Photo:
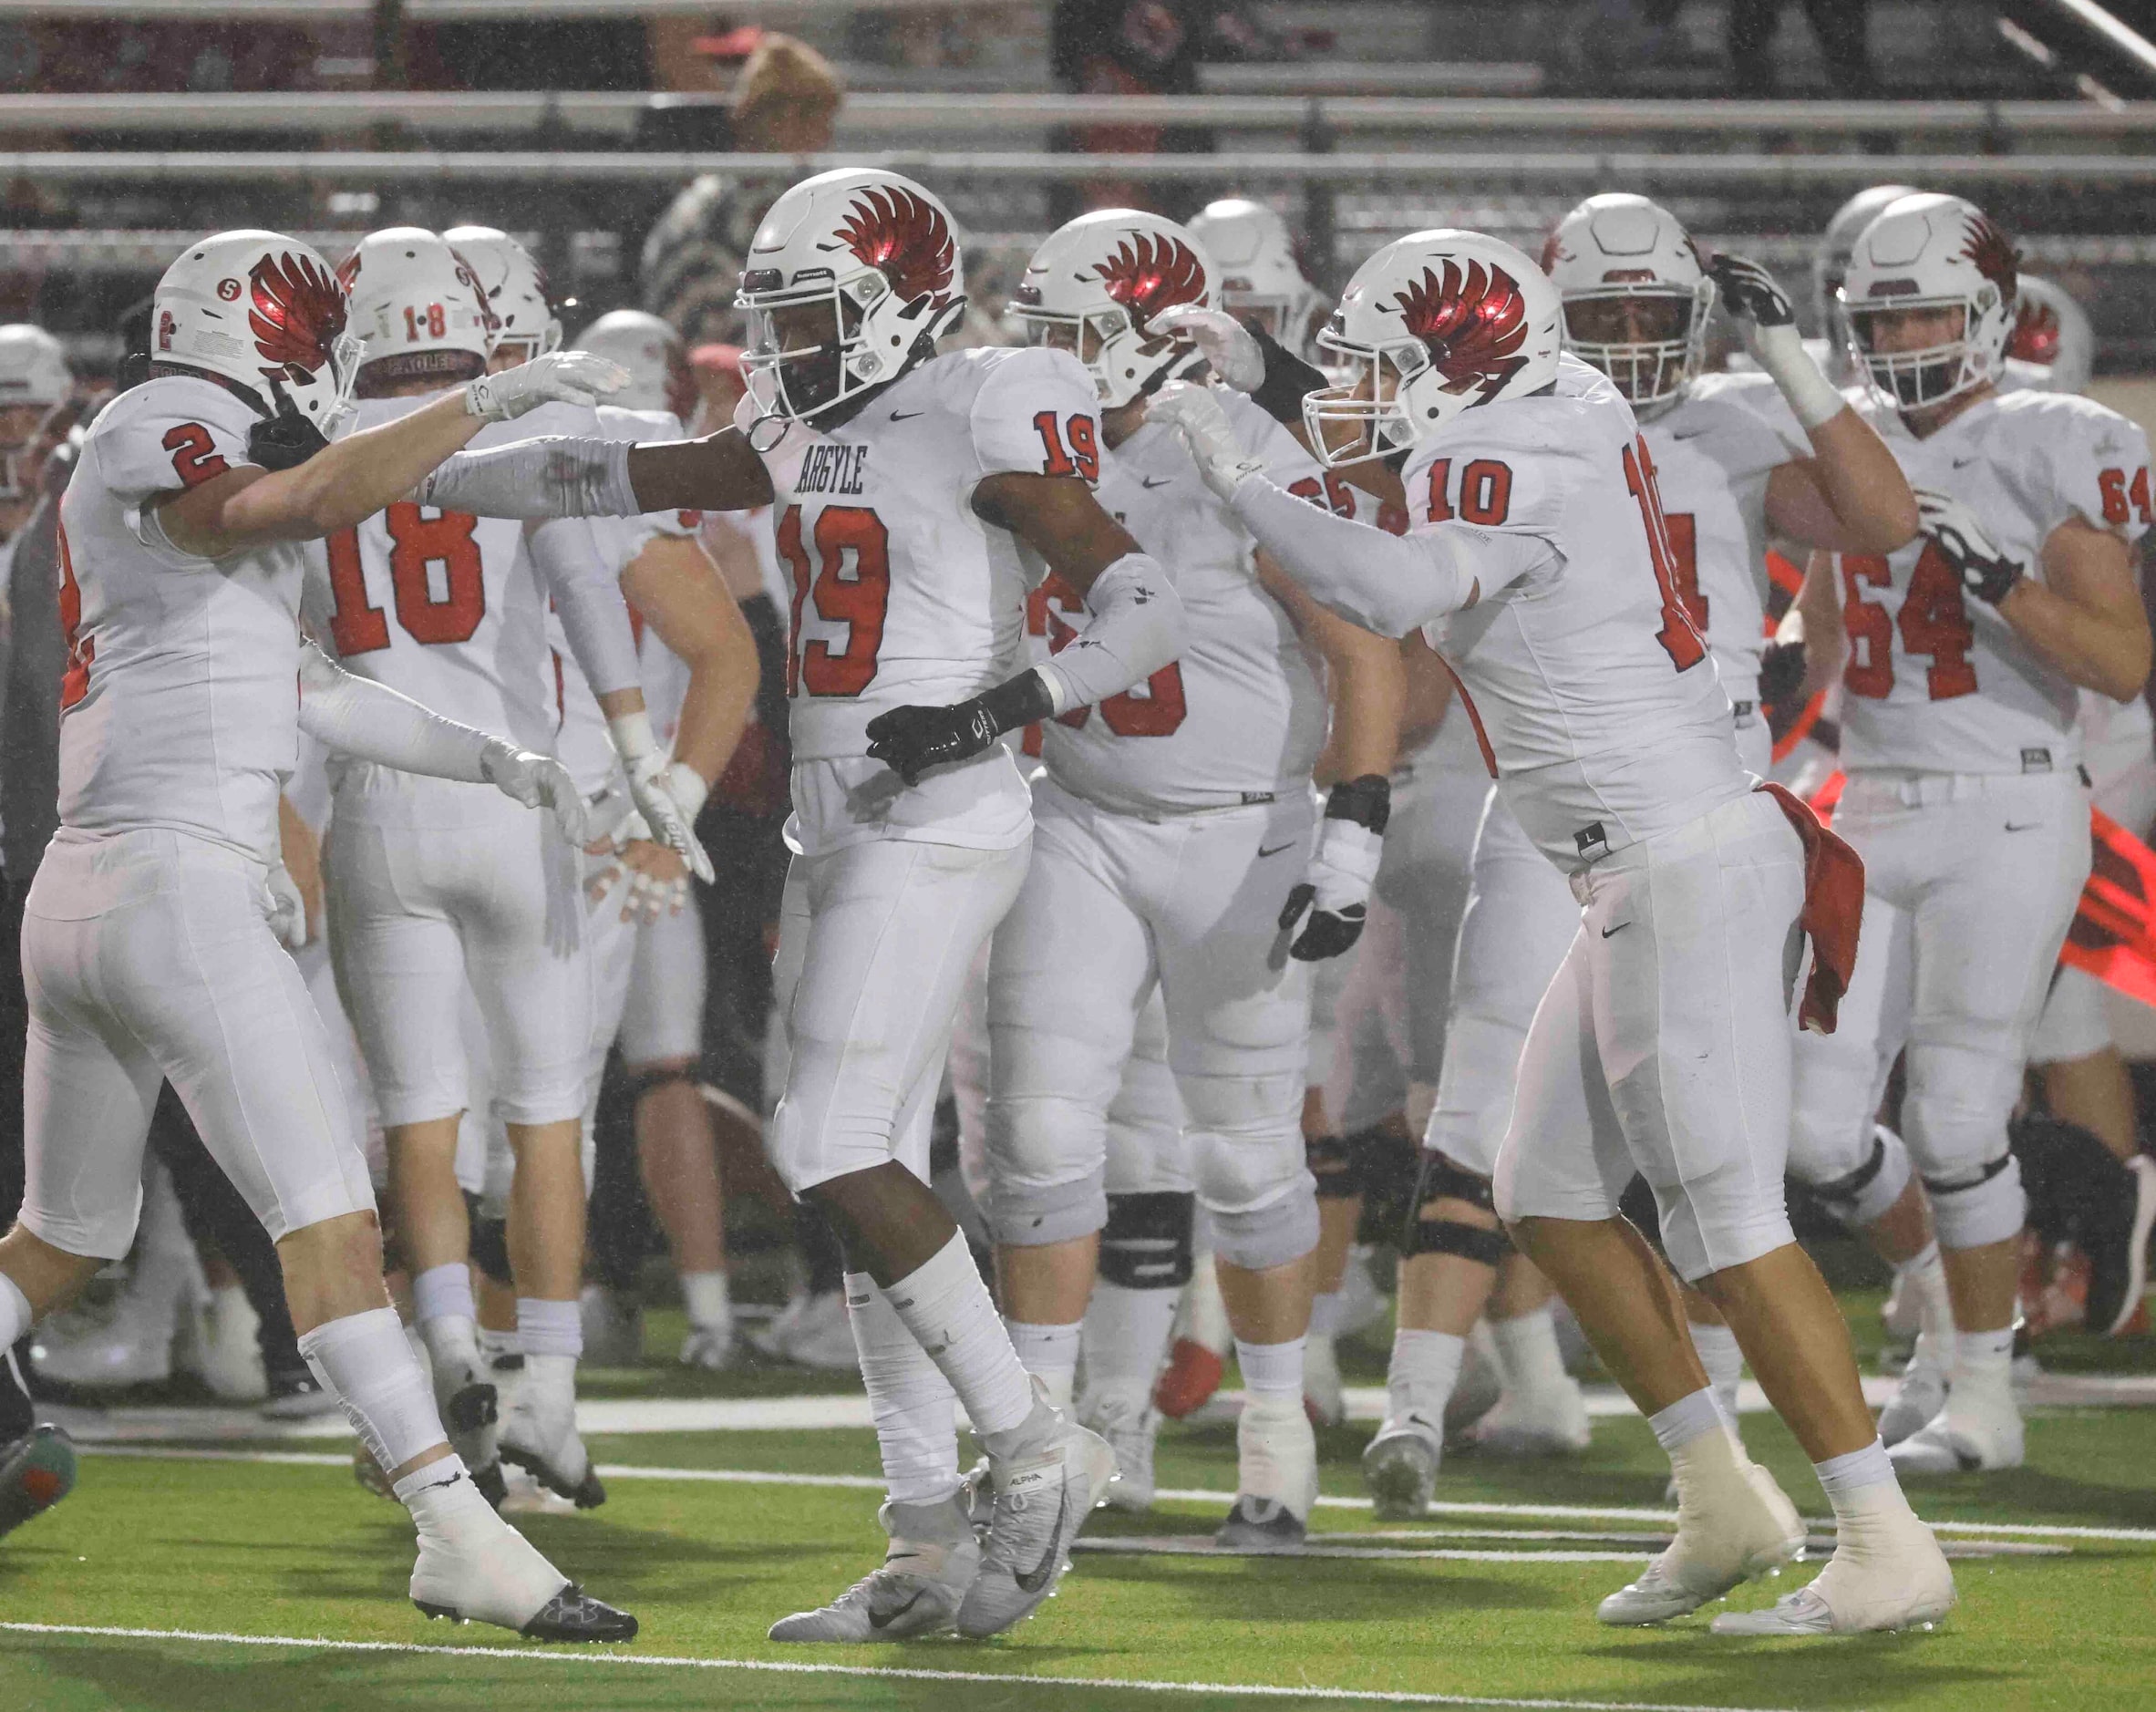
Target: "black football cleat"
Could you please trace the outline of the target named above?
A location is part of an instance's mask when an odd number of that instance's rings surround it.
[[[471,1479],[480,1493],[495,1511],[500,1511],[507,1496],[506,1481],[501,1464],[499,1459],[484,1468],[470,1470]]]
[[[0,1537],[60,1502],[73,1488],[77,1475],[77,1459],[71,1442],[63,1429],[46,1425],[36,1427],[24,1438],[0,1449]]]
[[[635,1617],[584,1593],[577,1583],[570,1583],[520,1631],[528,1638],[552,1642],[582,1643],[623,1643],[635,1638],[639,1626]]]
[[[1293,1553],[1302,1548],[1306,1537],[1306,1523],[1280,1501],[1242,1494],[1216,1532],[1215,1542],[1218,1547],[1251,1554]]]

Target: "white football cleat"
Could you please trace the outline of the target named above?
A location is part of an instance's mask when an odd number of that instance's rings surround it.
[[[1966,1471],[2006,1470],[2022,1466],[2025,1454],[2024,1424],[2010,1387],[1982,1387],[1964,1383],[1952,1388],[1944,1408],[1922,1428],[1889,1449],[1889,1459],[1903,1476],[1949,1474]]]
[[[1315,1425],[1336,1426],[1345,1420],[1344,1384],[1338,1365],[1336,1339],[1330,1335],[1309,1334],[1305,1344],[1304,1396],[1305,1411]]]
[[[981,1552],[966,1512],[963,1490],[952,1498],[934,1505],[883,1504],[877,1515],[892,1542],[883,1563],[826,1606],[784,1617],[771,1626],[768,1638],[781,1643],[862,1643],[892,1641],[950,1631],[979,1569]]]
[[[847,1317],[844,1291],[797,1294],[770,1324],[748,1334],[749,1343],[768,1357],[821,1371],[859,1371],[859,1355]]]
[[[1238,1479],[1235,1501],[1215,1535],[1216,1544],[1244,1552],[1279,1552],[1301,1544],[1319,1486],[1315,1436],[1309,1418],[1300,1406],[1269,1399],[1246,1399],[1238,1422]]]
[[[480,1355],[470,1321],[443,1319],[421,1323],[418,1329],[426,1351],[437,1404],[450,1446],[477,1479],[491,1485],[499,1469],[498,1426],[500,1413],[499,1394],[492,1371]]]
[[[1105,1501],[1109,1507],[1136,1514],[1150,1509],[1155,1494],[1154,1454],[1162,1418],[1151,1404],[1111,1394],[1089,1400],[1080,1412],[1082,1424],[1106,1439],[1115,1457],[1117,1477],[1107,1491]]]
[[[1728,1593],[1730,1589],[1790,1562],[1803,1546],[1807,1532],[1794,1507],[1767,1470],[1746,1459],[1739,1466],[1739,1480],[1717,1480],[1710,1494],[1697,1490],[1700,1482],[1689,1482],[1680,1502],[1677,1535],[1639,1578],[1601,1601],[1597,1619],[1611,1626],[1644,1626],[1679,1617]]]
[[[605,1503],[606,1493],[575,1428],[574,1357],[526,1354],[524,1374],[498,1432],[500,1461],[524,1470],[542,1485],[584,1510]]]
[[[1503,1394],[1503,1370],[1497,1353],[1487,1318],[1479,1320],[1468,1336],[1461,1368],[1441,1415],[1445,1442],[1458,1444],[1470,1435],[1475,1426],[1497,1406]]]
[[[634,1367],[642,1363],[644,1333],[642,1304],[634,1295],[597,1284],[585,1284],[579,1295],[579,1308],[583,1363],[593,1367]]]
[[[239,1284],[211,1288],[195,1313],[195,1368],[210,1390],[223,1402],[257,1403],[267,1398],[268,1386],[258,1342],[259,1319]]]
[[[1001,1633],[1031,1614],[1052,1593],[1069,1562],[1071,1543],[1116,1475],[1116,1456],[1104,1438],[1070,1421],[1048,1405],[1042,1382],[1035,1377],[1033,1414],[1020,1430],[1028,1449],[991,1462],[993,1504],[978,1571],[957,1613],[958,1633],[975,1639]]]
[[[1415,1521],[1426,1516],[1442,1459],[1442,1428],[1421,1416],[1411,1413],[1399,1418],[1387,1418],[1362,1454],[1362,1470],[1377,1519],[1386,1521]]]
[[[101,1324],[88,1315],[57,1316],[40,1329],[32,1349],[33,1370],[39,1378],[57,1386],[86,1390],[122,1389],[137,1386],[163,1384],[171,1377],[176,1321],[173,1303],[153,1305],[130,1288],[120,1294],[110,1316]]]
[[[428,1616],[491,1624],[536,1639],[561,1641],[627,1641],[637,1633],[636,1619],[583,1593],[512,1527],[502,1521],[464,1476],[445,1489],[431,1489],[412,1504],[418,1531],[418,1556],[408,1585],[411,1601]]]
[[[1929,1334],[1919,1334],[1893,1395],[1881,1413],[1878,1425],[1881,1440],[1890,1449],[1916,1433],[1934,1418],[1946,1405],[1949,1387],[1945,1362]]]
[[[737,1339],[731,1324],[709,1325],[691,1322],[678,1356],[679,1365],[706,1371],[724,1371],[736,1365]]]
[[[1860,1540],[1845,1535],[1833,1558],[1812,1582],[1760,1611],[1720,1613],[1710,1624],[1713,1634],[1727,1635],[1821,1635],[1928,1626],[1944,1617],[1958,1600],[1951,1570],[1929,1528],[1906,1511],[1901,1517],[1871,1521]]]
[[[1592,1430],[1583,1392],[1576,1380],[1565,1374],[1560,1382],[1538,1387],[1532,1392],[1505,1390],[1493,1408],[1472,1429],[1477,1447],[1489,1455],[1514,1458],[1534,1458],[1579,1455],[1591,1446]]]

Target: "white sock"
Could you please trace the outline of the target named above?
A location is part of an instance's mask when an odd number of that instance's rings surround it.
[[[1016,1354],[962,1234],[954,1232],[944,1249],[883,1292],[892,1309],[943,1373],[966,1409],[975,1432],[985,1436],[1007,1432],[1026,1422],[1035,1401],[1028,1374]]]
[[[1952,1365],[1955,1335],[1949,1291],[1938,1243],[1934,1240],[1925,1249],[1897,1269],[1902,1288],[1913,1293],[1918,1315],[1920,1334],[1928,1336],[1941,1359]]]
[[[580,1357],[582,1350],[582,1327],[580,1304],[575,1300],[562,1301],[518,1296],[516,1304],[518,1342],[528,1358],[543,1356]]]
[[[845,1275],[848,1315],[874,1421],[890,1499],[896,1504],[933,1504],[948,1498],[960,1483],[955,1415],[956,1397],[950,1384],[867,1274],[850,1273]]]
[[[1341,1310],[1342,1296],[1339,1291],[1319,1293],[1314,1295],[1309,1324],[1309,1335],[1314,1337],[1334,1337],[1336,1334]]]
[[[1882,1515],[1908,1515],[1911,1511],[1883,1444],[1875,1439],[1870,1446],[1812,1465],[1841,1526]]]
[[[35,1318],[29,1301],[18,1285],[5,1272],[0,1272],[0,1351],[13,1345],[31,1328]]]
[[[724,1270],[680,1274],[679,1281],[688,1318],[694,1325],[704,1327],[730,1327],[732,1321],[729,1276]]]
[[[426,1450],[447,1442],[430,1383],[407,1342],[395,1310],[384,1307],[327,1322],[298,1338],[298,1348],[316,1377],[336,1398],[357,1436],[385,1472],[393,1471]]]
[[[1731,1423],[1738,1419],[1737,1395],[1744,1367],[1744,1356],[1734,1331],[1724,1324],[1688,1322],[1688,1332],[1718,1402]]]
[[[1730,1423],[1725,1418],[1711,1386],[1686,1397],[1649,1417],[1649,1424],[1668,1457],[1679,1490],[1681,1510],[1688,1500],[1734,1480],[1741,1480],[1748,1459]]]
[[[1081,1324],[1043,1324],[1005,1320],[1005,1325],[1015,1351],[1026,1369],[1043,1380],[1051,1406],[1068,1411],[1072,1400],[1081,1338]]]
[[[1247,1400],[1261,1401],[1292,1398],[1300,1408],[1303,1393],[1305,1337],[1298,1337],[1280,1343],[1259,1345],[1235,1338],[1236,1356]]]
[[[1395,1421],[1414,1414],[1435,1425],[1442,1422],[1443,1412],[1458,1382],[1467,1344],[1463,1337],[1440,1332],[1403,1328],[1396,1331],[1387,1377],[1387,1417]]]
[[[1711,1386],[1688,1395],[1649,1417],[1649,1424],[1662,1448],[1676,1460],[1677,1453],[1718,1428],[1728,1426]]]
[[[462,1261],[431,1267],[415,1275],[411,1281],[414,1319],[423,1325],[435,1319],[456,1318],[477,1324],[477,1313],[469,1267]]]
[[[1568,1378],[1556,1336],[1553,1309],[1546,1305],[1511,1319],[1490,1319],[1489,1325],[1506,1387],[1522,1396],[1563,1389]]]
[[[1171,1338],[1180,1293],[1176,1287],[1137,1289],[1103,1280],[1097,1282],[1081,1326],[1081,1346],[1088,1399],[1115,1397],[1140,1408],[1147,1405]]]
[[[2004,1393],[2010,1388],[2014,1333],[2011,1327],[1992,1331],[1960,1331],[1955,1335],[1950,1380],[1955,1392],[1963,1393],[1966,1390],[1995,1390]]]

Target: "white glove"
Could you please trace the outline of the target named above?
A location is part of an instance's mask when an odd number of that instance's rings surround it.
[[[630,375],[613,361],[589,352],[573,350],[548,353],[501,373],[482,376],[465,384],[465,407],[469,414],[490,423],[515,418],[546,403],[558,401],[587,405],[628,385]]]
[[[551,810],[562,837],[572,844],[583,845],[586,835],[586,819],[582,797],[567,769],[555,758],[523,750],[498,738],[489,738],[481,758],[481,770],[487,781],[523,806]]]
[[[1162,387],[1147,406],[1147,419],[1169,422],[1181,434],[1205,483],[1223,500],[1231,500],[1243,480],[1263,470],[1263,461],[1243,449],[1217,397],[1210,388],[1186,382],[1171,382]]]
[[[304,896],[282,860],[271,862],[266,882],[269,902],[269,927],[281,944],[294,953],[309,943],[311,936]]]
[[[1317,844],[1306,865],[1303,882],[1293,889],[1278,922],[1283,931],[1293,931],[1308,910],[1308,918],[1291,947],[1291,954],[1301,961],[1321,961],[1343,954],[1357,943],[1365,925],[1367,904],[1382,855],[1383,834],[1349,820],[1328,818],[1322,822]]]
[[[694,820],[708,790],[700,777],[684,763],[669,763],[657,747],[646,713],[639,712],[609,718],[609,732],[628,779],[630,794],[651,830],[654,840],[680,854],[696,878],[712,884],[716,871],[693,830]]]
[[[1265,367],[1263,353],[1255,338],[1231,314],[1195,304],[1184,304],[1162,311],[1150,318],[1150,330],[1194,344],[1222,383],[1248,395],[1264,383]]]

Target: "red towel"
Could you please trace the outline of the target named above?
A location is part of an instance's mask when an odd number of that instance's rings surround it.
[[[1800,1008],[1800,1026],[1825,1036],[1835,1030],[1839,1001],[1848,988],[1856,955],[1865,889],[1863,861],[1855,851],[1823,823],[1810,807],[1781,785],[1767,781],[1758,788],[1772,795],[1804,843],[1806,861],[1805,900],[1799,923],[1812,940],[1813,965]]]

